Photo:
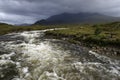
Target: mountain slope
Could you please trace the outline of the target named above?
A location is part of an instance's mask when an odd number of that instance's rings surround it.
[[[64,13],[56,15],[50,17],[45,20],[40,20],[34,23],[37,24],[60,24],[75,23],[98,23],[109,22],[116,21],[120,21],[120,18],[116,17],[113,17],[101,14],[95,13],[76,13],[78,14],[72,13]]]

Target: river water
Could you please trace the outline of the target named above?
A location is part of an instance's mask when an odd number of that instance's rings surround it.
[[[6,35],[0,36],[0,80],[120,80],[120,61],[116,59],[103,55],[101,55],[87,49],[88,48],[83,47],[60,40],[54,39],[50,39],[45,37],[44,35],[47,30],[41,30],[39,31],[28,31],[17,33],[11,33]]]

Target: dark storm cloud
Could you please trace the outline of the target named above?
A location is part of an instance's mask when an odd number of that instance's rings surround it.
[[[46,18],[52,15],[61,13],[66,12],[76,13],[81,12],[95,12],[107,14],[115,16],[120,16],[120,0],[0,0],[0,20],[1,22],[16,23],[31,23],[39,19]]]

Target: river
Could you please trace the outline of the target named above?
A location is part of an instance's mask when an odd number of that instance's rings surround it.
[[[84,47],[77,45],[69,43],[65,41],[55,39],[51,39],[47,38],[44,36],[46,31],[49,31],[49,29],[47,30],[31,31],[27,31],[16,33],[12,33],[1,36],[0,37],[0,80],[120,80],[120,61],[116,59],[103,55],[98,54]]]

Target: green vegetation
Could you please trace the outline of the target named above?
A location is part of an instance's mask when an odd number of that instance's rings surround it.
[[[54,28],[56,26],[44,26],[38,25],[24,26],[14,26],[2,23],[0,23],[0,35],[6,34],[9,33],[16,32],[27,31],[36,30],[40,30],[45,29]]]
[[[61,30],[57,30],[51,31],[46,32],[46,35],[51,35],[55,37],[56,38],[68,38],[67,40],[74,43],[82,42],[89,46],[90,44],[94,45],[105,46],[113,46],[120,47],[120,23],[118,22],[114,22],[112,23],[104,24],[88,25],[71,25],[73,26],[68,28],[70,29]]]
[[[101,29],[97,28],[96,27],[94,34],[97,35],[98,35],[102,32]]]
[[[14,26],[1,23],[0,24],[0,35],[1,35],[13,32],[19,32],[24,31],[39,30],[43,29],[58,28],[66,28],[68,29],[60,30],[48,31],[47,30],[46,35],[51,36],[55,38],[62,38],[60,39],[67,38],[64,40],[68,40],[68,41],[73,43],[77,43],[81,42],[87,44],[85,45],[90,45],[90,44],[94,45],[105,46],[109,45],[112,46],[119,46],[120,48],[120,22],[112,22],[114,23],[100,24],[93,25],[83,24],[85,25],[81,24],[67,24],[63,25],[65,24],[57,25],[45,25],[47,26],[39,25],[23,26]]]

